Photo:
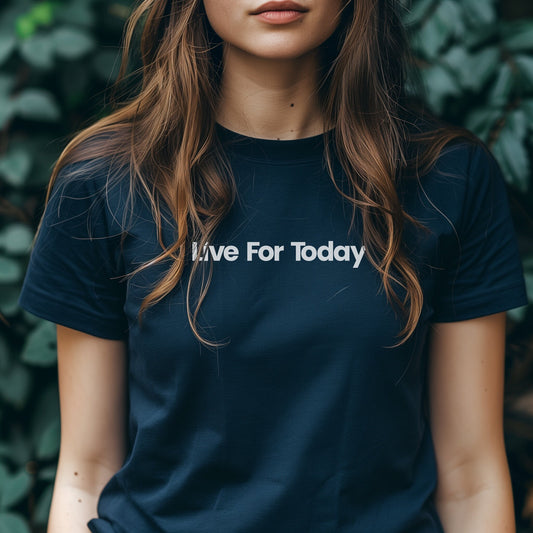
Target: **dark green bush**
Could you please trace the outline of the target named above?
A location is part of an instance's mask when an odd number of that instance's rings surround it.
[[[22,533],[45,530],[59,445],[59,419],[53,326],[18,309],[17,300],[33,236],[42,208],[45,188],[52,165],[72,133],[107,110],[104,90],[116,73],[119,42],[124,21],[130,11],[132,1],[78,0],[48,1],[27,0],[4,0],[0,9],[0,312],[4,318],[0,325],[0,533]],[[531,173],[533,129],[533,13],[528,1],[464,0],[414,0],[404,13],[411,32],[413,45],[426,87],[426,99],[435,112],[453,123],[467,126],[489,144],[501,165],[509,186],[530,294],[533,300],[533,266],[532,219],[533,191]],[[533,438],[533,416],[518,410],[513,402],[531,389],[533,313],[530,306],[510,313],[506,431],[520,531],[531,531],[522,512],[533,473],[526,462]],[[532,18],[511,19],[522,13]]]

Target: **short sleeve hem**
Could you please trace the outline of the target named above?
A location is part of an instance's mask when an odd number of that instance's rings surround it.
[[[444,312],[436,312],[431,319],[432,322],[449,322],[465,320],[476,318],[505,311],[526,305],[529,303],[524,283],[520,282],[501,289],[495,288],[493,292],[482,295],[475,299],[457,303],[457,301],[453,308]],[[498,300],[494,298],[495,294],[498,294]]]
[[[29,287],[25,287],[19,299],[19,305],[24,309],[34,315],[45,320],[98,337],[110,340],[125,340],[127,337],[127,326],[123,323],[115,323],[111,320],[97,315],[87,313],[87,309],[83,312],[65,300],[57,301],[47,293],[45,302],[42,296]]]

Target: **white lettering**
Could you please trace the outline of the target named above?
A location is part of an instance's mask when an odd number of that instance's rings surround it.
[[[353,268],[358,268],[366,250],[364,246],[362,246],[359,251],[356,246],[353,245],[350,247],[355,257],[355,261],[353,265]]]
[[[334,254],[335,260],[340,261],[346,261],[350,260],[350,250],[349,246],[337,246],[336,248],[335,246]]]
[[[280,253],[284,250],[284,246],[280,245],[276,245],[273,247],[266,245],[260,246],[260,242],[247,242],[247,261],[252,261],[254,255],[257,255],[261,261],[272,261],[270,260],[279,261],[280,259]]]
[[[258,253],[257,249],[256,249],[259,245],[261,243],[257,242],[248,242],[247,245],[247,261],[252,261],[253,259],[253,255]]]
[[[318,257],[321,261],[332,261],[334,260],[333,251],[333,241],[329,240],[327,245],[320,246],[317,251]]]
[[[295,260],[297,261],[301,261],[301,249],[305,244],[305,242],[301,242],[295,241],[293,242],[291,242],[291,246],[295,247]]]
[[[295,261],[304,261],[309,262],[318,259],[322,261],[349,261],[353,259],[353,269],[359,268],[366,251],[364,246],[358,247],[354,245],[341,245],[335,246],[333,241],[329,240],[327,244],[316,247],[308,244],[304,241],[294,241],[289,244],[295,249]],[[207,261],[210,257],[215,261],[236,261],[239,256],[239,248],[234,245],[211,245],[205,243],[200,253],[197,242],[192,242],[192,261]],[[283,245],[262,245],[257,241],[247,241],[247,261],[253,261],[256,256],[263,262],[280,261],[280,257],[285,248]]]
[[[360,249],[356,246],[345,245],[333,246],[333,241],[328,241],[328,245],[323,245],[317,248],[311,245],[307,245],[305,241],[294,241],[290,243],[295,249],[295,261],[312,261],[317,258],[321,261],[349,261],[354,258],[353,268],[358,268],[365,253],[365,248],[363,245]]]
[[[315,260],[317,256],[317,252],[315,248],[311,245],[307,245],[302,248],[302,256],[305,261],[311,261]]]
[[[201,255],[198,254],[198,244],[195,240],[192,244],[192,261],[207,261],[210,255],[214,261],[219,261],[223,258],[228,261],[234,261],[238,258],[239,252],[237,247],[233,245],[227,246],[223,245],[217,246],[207,244],[209,243],[204,244]]]
[[[237,247],[233,245],[232,245],[225,247],[224,254],[224,258],[228,261],[234,261],[238,258],[239,254],[239,251]]]

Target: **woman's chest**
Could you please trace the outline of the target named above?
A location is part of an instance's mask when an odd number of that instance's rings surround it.
[[[305,364],[310,357],[329,362],[340,353],[349,365],[355,354],[362,373],[386,368],[393,381],[401,375],[412,354],[414,344],[407,344],[400,351],[387,348],[397,342],[403,326],[402,316],[392,307],[385,294],[379,274],[371,262],[361,236],[360,218],[357,211],[351,230],[352,207],[334,188],[328,177],[313,176],[305,183],[279,177],[266,181],[255,175],[240,185],[238,198],[208,243],[201,247],[200,242],[191,240],[189,252],[197,267],[191,277],[192,263],[188,264],[180,281],[163,300],[146,311],[141,327],[136,318],[143,300],[164,276],[168,262],[148,268],[129,279],[125,309],[130,325],[130,341],[138,352],[156,352],[158,360],[168,359],[173,366],[187,354],[197,355],[202,349],[193,332],[190,320],[196,314],[194,326],[199,334],[211,343],[220,343],[216,353],[227,360],[247,363],[278,360],[282,365]],[[130,271],[162,251],[157,242],[155,226],[146,215],[132,229],[124,250],[124,261]],[[426,301],[422,313],[421,326],[430,318],[433,281],[429,265],[435,256],[435,243],[428,239],[417,245],[417,266]],[[174,236],[168,227],[165,237],[168,243]],[[395,285],[402,297],[401,286]]]

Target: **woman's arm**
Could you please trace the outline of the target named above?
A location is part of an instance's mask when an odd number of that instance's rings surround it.
[[[438,469],[438,483],[435,498],[436,506],[446,533],[515,533],[515,523],[512,490],[503,437],[503,396],[506,313],[499,313],[466,321],[434,324],[430,339],[429,388],[430,416]]]
[[[123,463],[125,455],[126,431],[126,382],[125,343],[96,337],[57,325],[58,370],[61,418],[61,447],[47,533],[88,533],[87,522],[97,516],[96,507],[99,495],[103,487]]]

